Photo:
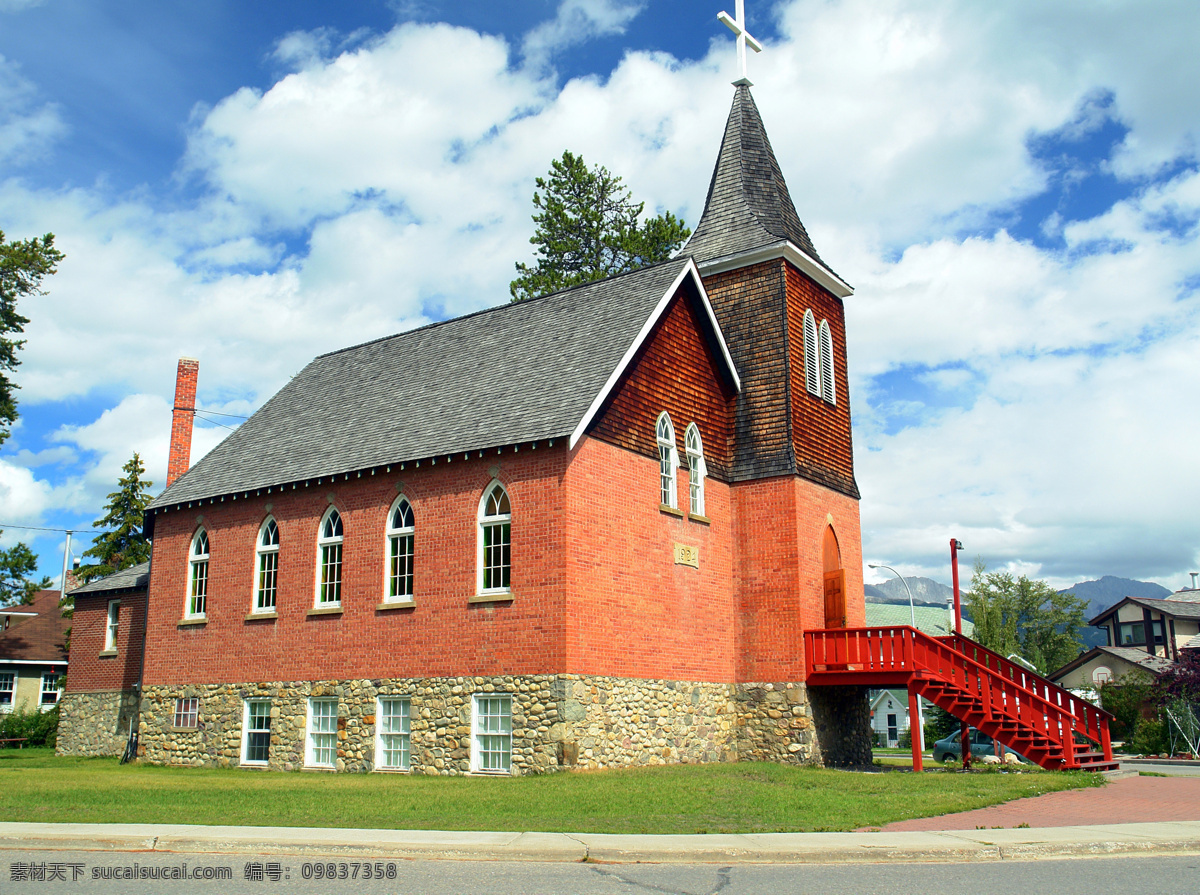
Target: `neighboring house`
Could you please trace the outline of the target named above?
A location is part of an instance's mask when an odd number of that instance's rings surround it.
[[[64,618],[59,604],[60,592],[56,590],[36,591],[29,603],[0,611],[5,629],[0,634],[0,712],[37,709],[46,712],[58,704],[62,691],[62,679],[68,668],[66,635],[72,624],[71,618]]]
[[[142,652],[144,645],[146,595],[149,579],[149,566],[146,562],[92,581],[69,592],[74,601],[73,625],[70,650],[71,670],[65,688],[57,749],[60,754],[91,755],[121,755],[133,726],[137,726]]]
[[[1172,662],[1160,656],[1152,656],[1142,648],[1101,646],[1080,654],[1078,657],[1047,676],[1053,682],[1066,689],[1089,698],[1094,698],[1094,694],[1106,682],[1118,680],[1134,670],[1154,676],[1171,667]]]
[[[700,222],[677,259],[574,289],[461,317],[318,357],[204,459],[187,470],[197,363],[181,361],[167,488],[148,508],[146,530],[153,539],[140,708],[140,753],[153,763],[516,775],[580,767],[749,759],[861,765],[870,762],[870,732],[863,686],[805,686],[804,632],[864,623],[859,498],[853,467],[843,299],[852,291],[818,255],[793,205],[748,86],[738,85]],[[96,625],[80,654],[99,658]]]
[[[923,606],[914,606],[910,615],[910,607],[906,604],[890,604],[867,602],[864,607],[867,627],[891,627],[903,625],[912,625],[912,616],[915,615],[917,630],[934,637],[944,636],[953,633],[953,623],[950,611],[946,608]],[[973,637],[975,625],[965,617],[962,621],[962,632],[964,636]]]
[[[899,746],[899,736],[910,728],[910,723],[907,691],[902,689],[898,690],[885,689],[877,692],[870,699],[871,724],[877,742],[893,748]],[[868,627],[872,623],[868,619]]]
[[[1097,615],[1088,624],[1106,629],[1109,646],[1129,647],[1170,661],[1178,660],[1180,650],[1186,647],[1200,632],[1200,599],[1194,589],[1173,593],[1170,598],[1158,599],[1127,597]]]

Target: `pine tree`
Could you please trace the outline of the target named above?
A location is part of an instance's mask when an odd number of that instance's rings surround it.
[[[150,560],[151,545],[142,532],[145,510],[151,499],[148,492],[153,483],[142,479],[145,469],[136,451],[122,469],[127,474],[119,480],[117,491],[110,493],[105,516],[93,523],[94,528],[105,529],[93,541],[94,546],[84,552],[82,556],[95,558],[97,563],[80,568],[76,576],[85,582]]]
[[[37,557],[29,547],[21,541],[14,546],[0,551],[0,606],[16,605],[27,601],[38,588],[37,584],[31,581],[29,576],[37,569]]]
[[[529,242],[538,247],[536,266],[516,263],[518,278],[509,283],[513,301],[519,301],[619,274],[668,259],[692,231],[669,211],[640,224],[644,203],[635,203],[621,179],[598,164],[589,170],[582,157],[565,150],[561,159],[552,161],[548,178],[536,178],[537,192],[533,195],[535,231]]]
[[[29,320],[17,311],[18,300],[24,296],[44,294],[40,287],[41,279],[56,272],[56,265],[65,257],[54,246],[54,234],[28,240],[7,242],[4,233],[0,230],[0,444],[10,435],[11,426],[18,416],[15,391],[19,386],[7,376],[21,363],[17,353],[26,340],[9,338],[11,334],[22,333]]]

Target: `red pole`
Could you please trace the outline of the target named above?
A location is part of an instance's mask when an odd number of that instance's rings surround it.
[[[962,543],[953,537],[950,541],[952,568],[955,631],[957,635],[962,635],[961,612],[961,603],[957,553],[962,547]]]

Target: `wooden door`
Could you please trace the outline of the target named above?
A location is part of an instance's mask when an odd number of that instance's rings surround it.
[[[824,573],[824,588],[825,628],[846,628],[847,622],[845,591],[845,569],[839,569]]]

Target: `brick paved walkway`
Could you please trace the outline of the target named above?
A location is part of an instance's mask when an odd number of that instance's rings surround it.
[[[929,831],[1001,827],[1012,828],[1024,823],[1032,827],[1048,827],[1147,822],[1200,821],[1200,777],[1143,777],[1135,776],[1112,781],[1100,788],[1059,792],[1017,800],[1001,805],[944,816],[896,822],[883,827],[884,831]]]

